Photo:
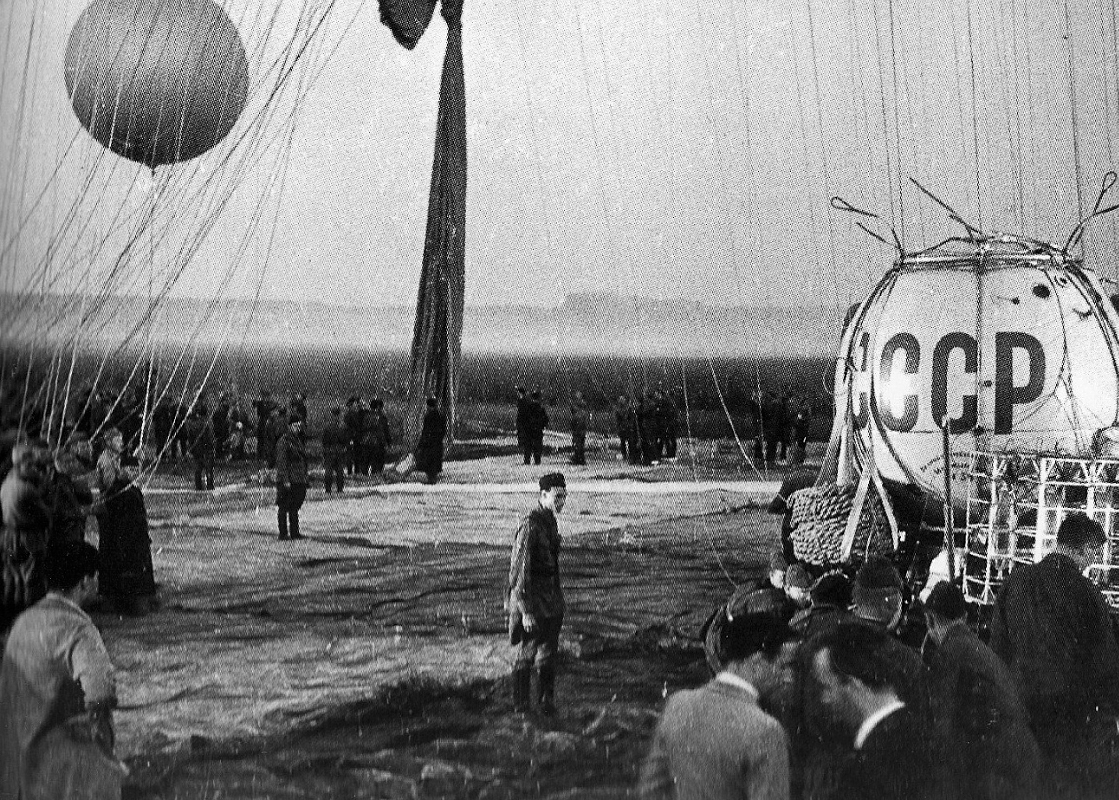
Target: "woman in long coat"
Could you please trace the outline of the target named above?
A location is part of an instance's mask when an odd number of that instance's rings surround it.
[[[133,482],[129,470],[128,457],[123,454],[123,437],[119,431],[112,429],[105,434],[105,447],[97,463],[97,481],[100,492],[98,519],[100,562],[100,593],[129,613],[139,612],[152,603],[156,592],[145,503],[141,490]]]
[[[437,480],[442,470],[444,450],[443,445],[446,432],[446,420],[444,414],[438,409],[436,398],[430,396],[427,401],[427,407],[415,453],[415,461],[416,469],[427,474],[428,482],[434,484]]]

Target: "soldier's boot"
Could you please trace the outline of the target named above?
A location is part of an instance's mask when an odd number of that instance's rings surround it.
[[[299,529],[299,522],[298,513],[293,511],[290,515],[290,539],[300,539],[304,538]]]
[[[278,537],[280,541],[289,539],[287,519],[287,513],[285,509],[279,509],[277,515],[278,521],[279,535]]]
[[[541,714],[548,717],[554,716],[556,712],[555,697],[555,681],[556,673],[554,664],[550,663],[539,666],[539,671],[538,703]]]
[[[513,709],[515,713],[527,713],[529,709],[529,702],[531,686],[531,665],[515,665],[512,674]]]

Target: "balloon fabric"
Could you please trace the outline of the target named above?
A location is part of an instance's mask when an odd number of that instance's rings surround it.
[[[235,25],[213,0],[94,0],[79,17],[70,34],[65,60],[64,77],[71,104],[80,122],[96,140],[116,154],[152,167],[193,159],[212,148],[228,134],[245,107],[249,82],[246,52]]]

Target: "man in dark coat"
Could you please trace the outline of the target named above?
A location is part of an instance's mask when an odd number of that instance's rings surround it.
[[[388,418],[384,410],[384,402],[379,398],[373,398],[370,402],[370,413],[368,423],[368,428],[365,435],[368,445],[369,471],[375,476],[379,476],[384,468],[393,439]]]
[[[570,407],[570,421],[572,437],[573,453],[571,461],[572,465],[586,465],[585,453],[587,428],[589,415],[586,401],[580,391],[576,391]]]
[[[276,444],[276,476],[279,540],[296,539],[304,538],[299,530],[299,511],[305,499],[308,483],[308,466],[307,455],[303,439],[303,421],[300,416],[293,414],[288,417],[289,426]]]
[[[324,427],[322,435],[322,446],[324,470],[324,481],[326,493],[331,493],[336,484],[337,492],[342,492],[344,484],[343,478],[349,445],[349,433],[341,420],[341,410],[338,406],[331,409],[331,418]]]
[[[167,395],[163,395],[159,398],[152,415],[152,424],[157,453],[161,458],[165,455],[173,457],[175,453],[171,452],[164,453],[170,440],[174,417],[174,409]]]
[[[942,797],[936,778],[933,759],[938,750],[924,719],[906,702],[886,648],[889,637],[884,631],[856,623],[844,623],[812,642],[812,670],[819,703],[836,727],[847,732],[848,753],[831,796],[837,800],[916,800]]]
[[[517,394],[516,429],[518,446],[523,456],[523,464],[530,465],[532,454],[531,437],[530,433],[532,409],[532,402],[528,396],[524,387],[519,386],[515,388]]]
[[[415,452],[415,465],[417,470],[426,473],[429,484],[435,484],[442,470],[444,451],[444,440],[446,433],[446,417],[439,408],[435,397],[428,397],[427,406]]]
[[[214,486],[214,465],[216,448],[214,431],[211,420],[204,407],[198,406],[187,424],[184,435],[187,446],[194,463],[194,479],[195,489],[199,491],[204,489],[212,490]],[[205,475],[205,487],[203,483],[203,475]]]
[[[47,469],[44,498],[50,513],[48,531],[48,549],[55,553],[67,542],[84,541],[86,522],[93,506],[93,495],[91,489],[79,476],[85,469],[73,451],[66,447],[58,451],[51,466]]]
[[[223,392],[220,396],[214,410],[211,415],[211,419],[215,443],[215,454],[217,459],[224,460],[227,450],[226,448],[230,433],[230,422],[229,418],[230,410],[228,395]]]
[[[1028,724],[1028,717],[1006,665],[966,624],[967,612],[966,602],[960,587],[944,580],[934,588],[924,604],[929,636],[937,644],[928,661],[932,719],[937,738],[946,748],[941,760],[946,785],[949,781],[957,787],[954,795],[962,800],[1008,800],[1030,797],[1036,786],[1040,753]]]
[[[350,446],[348,468],[351,475],[356,474],[357,470],[358,452],[361,440],[361,425],[359,401],[358,396],[352,396],[347,399],[343,416],[343,423],[349,435]]]
[[[628,447],[630,438],[629,401],[625,396],[619,396],[615,405],[614,414],[617,434],[619,439],[619,445],[622,459],[627,461],[629,452]]]
[[[534,390],[531,395],[530,404],[527,417],[527,432],[529,447],[529,454],[534,464],[539,466],[542,457],[544,432],[550,421],[539,390]]]
[[[270,423],[274,411],[277,407],[277,403],[273,399],[268,389],[263,389],[259,398],[253,402],[257,415],[257,422],[256,431],[258,439],[258,454],[267,460],[266,456],[268,449],[265,444],[266,428]]]
[[[1098,756],[1104,748],[1108,728],[1114,735],[1114,719],[1119,707],[1119,652],[1106,601],[1097,587],[1081,573],[1091,564],[1100,562],[1106,536],[1100,524],[1081,513],[1070,513],[1058,528],[1056,549],[1037,564],[1016,566],[999,593],[991,626],[991,648],[1007,663],[1030,717],[1031,725],[1047,764],[1042,773],[1051,796],[1093,796],[1092,791],[1102,791],[1100,781],[1115,780],[1096,773],[1106,766]]]
[[[532,665],[536,662],[539,679],[537,698],[541,712],[549,716],[555,713],[556,658],[560,631],[566,607],[560,582],[559,555],[562,542],[555,517],[564,507],[567,494],[565,478],[560,472],[540,477],[538,504],[522,521],[514,537],[507,588],[506,603],[509,619],[510,642],[519,648],[512,674],[514,711],[523,712],[529,709]]]

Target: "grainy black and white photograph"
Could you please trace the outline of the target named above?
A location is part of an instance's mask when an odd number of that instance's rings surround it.
[[[0,800],[1112,800],[1119,796],[1119,12],[1110,0],[0,0]]]

